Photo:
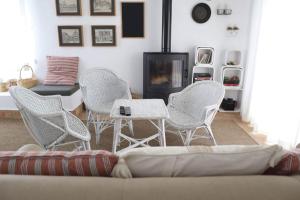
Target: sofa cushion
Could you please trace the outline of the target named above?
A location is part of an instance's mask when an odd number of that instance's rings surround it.
[[[38,85],[30,89],[31,90],[36,93],[40,95],[45,95],[43,96],[52,95],[70,96],[72,95],[79,90],[79,86],[80,85],[76,84],[71,86],[61,85]]]
[[[99,177],[72,177],[32,176],[0,175],[0,188],[1,200],[82,200],[175,200],[300,200],[300,181],[293,177],[271,176],[247,176],[207,177],[193,178],[146,178],[122,179]]]
[[[94,151],[72,152],[32,152],[19,151],[15,152],[0,152],[0,174],[7,174],[30,175],[42,175],[65,176],[110,176],[115,164],[118,162],[118,157],[108,152],[104,151]]]
[[[46,77],[44,81],[45,86],[46,85],[74,85],[77,79],[78,67],[79,61],[79,57],[64,57],[52,56],[48,56],[47,58],[47,62],[48,68]]]
[[[263,174],[265,170],[271,166],[274,166],[274,160],[278,152],[281,151],[281,147],[276,145],[272,146],[258,146],[225,146],[203,147],[199,146],[191,147],[169,147],[167,148],[157,147],[134,149],[125,155],[123,156],[134,178],[135,177],[189,177],[210,176],[233,175],[258,175]]]

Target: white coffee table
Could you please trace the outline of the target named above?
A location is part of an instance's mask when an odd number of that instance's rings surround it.
[[[130,100],[121,99],[115,101],[113,107],[111,111],[110,117],[115,120],[114,126],[114,130],[113,145],[112,152],[115,153],[117,152],[117,148],[122,138],[128,141],[131,144],[126,148],[120,150],[119,153],[123,153],[133,148],[141,146],[144,147],[149,147],[148,142],[155,139],[159,139],[160,145],[166,147],[165,130],[165,119],[169,118],[169,114],[166,106],[163,100],[159,99],[152,99]],[[142,139],[137,139],[130,137],[126,135],[121,132],[122,120],[148,120],[153,126],[157,128],[158,132],[146,138]],[[120,115],[120,106],[129,106],[131,109],[131,116]],[[157,121],[157,125],[155,122],[153,121]]]

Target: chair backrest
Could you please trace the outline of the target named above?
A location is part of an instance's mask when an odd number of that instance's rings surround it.
[[[196,118],[202,118],[205,107],[209,106],[216,105],[220,106],[225,94],[225,90],[223,86],[219,83],[214,81],[203,81],[192,84],[177,94],[176,96],[169,106],[173,106],[175,109],[188,114]]]
[[[54,118],[44,118],[40,115],[45,115],[59,110],[55,110],[55,108],[59,107],[58,102],[53,100],[49,100],[45,101],[46,96],[43,98],[30,90],[20,87],[11,87],[9,91],[11,95],[15,101],[16,105],[18,108],[22,117],[26,127],[32,136],[36,141],[36,142],[45,147],[49,145],[60,137],[65,133],[63,130],[65,129],[64,124],[64,119]],[[60,126],[60,129],[56,128]]]
[[[131,98],[128,84],[124,81],[120,79],[117,75],[106,69],[102,69],[96,68],[85,71],[80,77],[79,80],[80,87],[83,94],[83,99],[85,103],[88,108],[96,108],[95,110],[101,111],[102,106],[108,103],[112,103],[117,99],[127,99]]]

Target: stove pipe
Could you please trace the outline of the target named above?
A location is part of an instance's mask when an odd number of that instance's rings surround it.
[[[162,0],[162,52],[167,53],[171,52],[171,34],[172,16],[172,0]]]

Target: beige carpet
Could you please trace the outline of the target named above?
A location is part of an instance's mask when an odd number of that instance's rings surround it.
[[[0,151],[11,150],[15,150],[21,146],[25,144],[32,143],[36,143],[31,137],[24,126],[23,121],[19,120],[5,119],[0,119]],[[220,120],[215,120],[212,126],[213,131],[218,144],[221,145],[229,145],[233,144],[248,145],[252,145],[257,143],[232,120],[218,119]],[[95,145],[95,135],[93,130],[91,128],[92,136],[92,149],[100,149],[111,150],[112,146],[112,128],[106,130],[103,134],[99,145]],[[146,121],[136,121],[134,125],[135,136],[138,138],[143,138],[143,137],[151,134],[154,130],[150,123]],[[182,143],[179,137],[173,134],[167,133],[166,135],[167,145],[172,146],[181,146]],[[206,139],[200,139],[192,142],[193,145],[211,145],[210,141]],[[121,147],[126,146],[126,142],[123,142]],[[155,141],[151,145],[158,145]],[[124,130],[124,132],[128,132],[128,130]]]

